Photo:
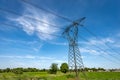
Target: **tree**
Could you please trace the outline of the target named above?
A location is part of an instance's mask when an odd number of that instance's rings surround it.
[[[23,68],[14,68],[12,72],[16,74],[23,74]]]
[[[98,70],[95,68],[90,68],[95,72]]]
[[[103,68],[98,68],[98,71],[105,71],[105,69]]]
[[[69,68],[67,63],[62,63],[60,68],[61,72],[65,73],[68,72]]]
[[[86,67],[85,66],[84,71],[86,71],[90,70],[90,69]]]
[[[58,69],[58,64],[54,63],[52,63],[49,71],[50,74],[56,74]]]
[[[5,71],[6,72],[10,72],[12,70],[10,68],[6,68]]]
[[[4,70],[0,69],[0,73],[4,72],[2,71]]]

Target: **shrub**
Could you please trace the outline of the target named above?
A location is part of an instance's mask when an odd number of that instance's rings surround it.
[[[68,72],[69,68],[67,63],[62,63],[60,68],[61,72],[65,73]]]
[[[23,69],[21,68],[15,68],[15,70],[14,68],[12,72],[16,74],[23,74]]]
[[[52,63],[52,64],[49,71],[50,74],[56,74],[58,69],[58,67],[56,63]]]

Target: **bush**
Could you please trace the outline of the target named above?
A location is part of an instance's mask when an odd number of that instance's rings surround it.
[[[23,74],[23,69],[21,68],[15,68],[15,70],[14,68],[12,72],[16,74]]]
[[[68,78],[75,78],[75,75],[69,74],[65,76]]]
[[[58,69],[58,67],[56,63],[52,63],[52,64],[49,71],[50,74],[56,74]]]
[[[65,73],[68,72],[69,68],[67,63],[62,63],[60,68],[61,72]]]

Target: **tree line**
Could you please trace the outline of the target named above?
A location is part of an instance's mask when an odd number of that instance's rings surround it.
[[[24,72],[39,72],[46,71],[51,74],[55,74],[58,72],[56,71],[61,71],[63,73],[67,73],[69,70],[68,64],[66,63],[62,63],[60,67],[61,68],[58,68],[58,64],[54,63],[52,63],[50,67],[50,69],[44,69],[30,68],[14,68],[12,69],[8,68],[4,69],[0,69],[0,73],[7,72],[12,72],[16,74],[22,74]],[[79,71],[83,71],[92,72],[103,71],[107,71],[103,68],[85,68],[83,69],[79,69]],[[69,71],[73,71],[75,70],[71,70]]]
[[[18,74],[22,74],[24,72],[38,72],[42,70],[35,68],[24,68],[20,67],[18,68],[14,68],[12,69],[8,68],[4,69],[0,69],[0,73],[7,72],[12,72]]]

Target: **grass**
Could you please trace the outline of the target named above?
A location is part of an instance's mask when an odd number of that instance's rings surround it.
[[[64,74],[60,72],[59,71],[56,75],[52,74],[48,74],[47,72],[25,72],[21,75],[17,75],[13,73],[0,73],[0,80],[76,80],[74,79],[75,77],[76,76],[72,73],[73,74],[67,74],[69,73],[65,74]],[[120,72],[88,72],[86,73],[87,75],[88,80],[120,80]],[[80,78],[81,80],[85,80],[84,76],[80,73]]]
[[[89,72],[91,73],[87,73],[89,80],[120,80],[120,72]]]

